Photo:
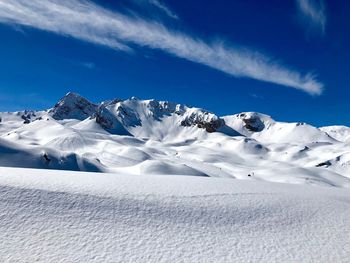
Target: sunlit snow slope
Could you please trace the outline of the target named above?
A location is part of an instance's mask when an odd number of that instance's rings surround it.
[[[38,170],[15,168],[0,168],[0,262],[187,262],[348,262],[350,255],[350,197],[348,189],[246,181],[217,178],[170,176],[137,176],[46,170]]]
[[[141,100],[134,97],[126,100],[116,99],[95,104],[77,94],[68,93],[52,108],[46,111],[26,111],[10,113],[6,112],[0,113],[0,166],[71,170],[80,171],[109,172],[136,175],[187,175],[244,179],[346,187],[350,187],[350,128],[342,126],[317,128],[304,123],[289,123],[277,122],[267,115],[251,112],[221,117],[202,109],[163,101],[149,100]]]

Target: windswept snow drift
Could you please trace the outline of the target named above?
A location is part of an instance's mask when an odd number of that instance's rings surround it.
[[[68,93],[53,108],[46,111],[27,111],[8,113],[0,113],[0,166],[106,172],[136,175],[165,174],[190,175],[244,179],[346,187],[350,187],[350,128],[342,126],[317,128],[304,123],[289,123],[277,122],[267,115],[251,112],[221,117],[205,110],[164,101],[148,100],[141,100],[134,97],[126,100],[116,99],[95,104],[75,93]]]
[[[350,256],[350,197],[348,189],[303,186],[262,182],[252,182],[215,178],[168,176],[137,176],[12,168],[0,168],[0,262],[205,262],[347,262]]]

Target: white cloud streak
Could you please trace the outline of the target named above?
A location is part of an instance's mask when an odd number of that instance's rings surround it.
[[[91,70],[97,69],[96,68],[96,67],[95,63],[91,62],[77,61],[73,60],[69,60],[69,62],[73,65],[85,68]]]
[[[303,17],[305,18],[308,24],[310,24],[310,23],[315,27],[319,29],[322,33],[323,34],[325,33],[326,23],[327,23],[327,19],[324,0],[296,0],[297,2],[298,8]]]
[[[161,2],[159,1],[161,0],[149,0],[149,2],[152,6],[153,5],[158,8],[162,11],[168,16],[171,18],[175,19],[179,19],[179,18],[171,9]]]
[[[101,7],[90,1],[76,0],[0,0],[0,23],[21,25],[56,33],[108,47],[116,50],[125,51],[131,51],[130,44],[160,50],[177,57],[208,66],[236,77],[244,77],[272,83],[301,90],[313,95],[322,94],[323,84],[318,81],[313,74],[302,74],[295,70],[290,69],[273,60],[268,57],[256,52],[235,48],[219,42],[209,43],[180,32],[170,30],[160,23],[145,20],[139,18],[126,16],[115,11],[111,11]]]

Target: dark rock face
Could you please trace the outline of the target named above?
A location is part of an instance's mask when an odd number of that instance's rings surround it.
[[[115,99],[111,101],[102,102],[98,108],[96,115],[96,122],[100,124],[103,128],[108,129],[113,129],[116,122],[118,125],[122,124],[125,126],[133,127],[137,126],[141,126],[141,121],[138,115],[133,109],[122,104],[123,100],[119,99]]]
[[[221,119],[215,115],[211,114],[208,112],[202,112],[198,113],[193,113],[185,118],[181,123],[181,126],[188,127],[195,126],[195,125],[199,128],[205,129],[207,132],[211,133],[217,131],[217,130],[225,125],[225,120]]]
[[[118,118],[123,124],[123,125],[131,127],[141,126],[142,124],[142,123],[138,114],[133,109],[128,107],[118,106],[116,112],[116,114]]]
[[[113,129],[116,124],[120,125],[122,124],[127,127],[132,127],[141,126],[141,121],[138,115],[131,109],[121,106],[117,106],[115,110],[110,109],[109,107],[101,106],[100,106],[97,112],[96,117],[96,122],[101,125],[104,129]]]
[[[160,121],[162,117],[166,116],[170,116],[172,114],[181,115],[185,113],[184,105],[177,104],[166,101],[160,102],[155,100],[151,100],[147,106],[147,107],[151,113],[152,117],[157,120]]]
[[[225,124],[224,120],[209,112],[205,111],[201,109],[198,109],[189,114],[188,115],[187,110],[192,110],[183,105],[173,103],[169,102],[161,102],[153,100],[148,103],[148,108],[150,111],[153,118],[160,121],[162,117],[166,116],[170,116],[171,114],[175,114],[184,117],[180,124],[181,126],[186,127],[197,126],[198,128],[205,129],[206,131],[211,133],[216,131],[220,128],[224,126]]]
[[[316,167],[326,167],[327,168],[333,164],[328,160],[328,161],[323,162],[316,165]]]
[[[101,127],[110,132],[115,134],[124,135],[132,135],[126,130],[126,126],[124,122],[123,123],[124,119],[119,120],[119,114],[117,109],[117,114],[108,107],[110,106],[112,107],[116,105],[105,104],[101,104],[98,108],[98,110],[94,117],[96,117],[96,123],[98,123]]]
[[[261,132],[265,127],[265,125],[261,119],[256,115],[248,115],[243,113],[238,116],[242,119],[242,120],[244,123],[244,127],[248,130],[252,132]]]
[[[113,127],[113,122],[112,117],[109,112],[107,112],[106,108],[99,108],[99,109],[96,115],[96,122],[101,125],[104,129],[112,129]]]
[[[96,114],[97,110],[97,105],[91,102],[79,95],[74,93],[69,93],[61,99],[48,113],[56,120],[69,119],[74,119],[83,120]]]
[[[21,117],[23,120],[23,124],[27,124],[31,123],[34,118],[35,120],[36,115],[34,111],[29,111],[25,110],[21,116]]]

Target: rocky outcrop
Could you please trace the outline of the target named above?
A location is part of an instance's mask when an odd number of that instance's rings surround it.
[[[120,101],[115,100],[115,105],[111,102],[107,103],[103,103],[99,106],[95,116],[93,117],[96,117],[96,121],[101,127],[110,132],[115,134],[122,135],[130,135],[130,134],[125,127],[125,123],[122,122],[123,118],[120,119],[118,116],[120,114],[114,112],[114,106],[119,103]]]
[[[265,125],[263,121],[259,118],[258,114],[248,114],[242,113],[238,115],[242,120],[244,124],[244,126],[248,131],[255,132],[261,132],[265,127]]]
[[[57,120],[70,119],[74,119],[83,120],[89,117],[96,115],[98,107],[97,105],[89,101],[83,97],[77,94],[69,92],[52,108],[48,112],[53,118]]]
[[[217,116],[211,113],[204,111],[199,110],[194,112],[193,112],[187,116],[184,116],[184,118],[181,122],[181,126],[187,127],[192,126],[196,126],[199,128],[204,129],[208,132],[211,133],[217,131],[217,130],[225,125],[225,121]]]
[[[32,122],[32,121],[36,119],[36,115],[35,111],[29,111],[25,110],[23,113],[22,115],[21,113],[21,117],[23,120],[23,124],[28,124]]]

